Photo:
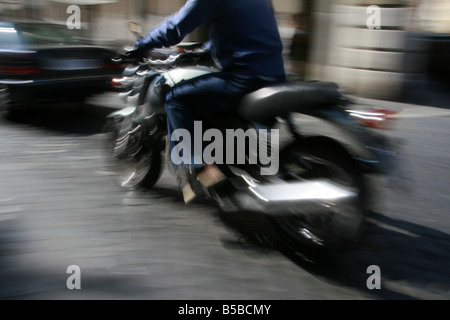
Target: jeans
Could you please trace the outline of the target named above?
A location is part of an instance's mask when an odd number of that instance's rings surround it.
[[[263,78],[240,77],[226,72],[215,72],[185,81],[175,86],[168,91],[166,98],[166,104],[167,120],[169,140],[169,151],[171,155],[174,147],[178,142],[171,140],[173,131],[177,129],[185,129],[189,131],[192,137],[194,137],[194,122],[196,119],[196,115],[209,114],[219,117],[226,114],[231,114],[236,111],[239,102],[242,97],[248,93],[255,91],[265,86],[285,81],[285,77]],[[190,165],[195,164],[194,157],[194,150],[192,146],[191,159]],[[197,165],[198,168],[203,165]]]

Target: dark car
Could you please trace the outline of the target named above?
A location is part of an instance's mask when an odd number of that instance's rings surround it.
[[[123,67],[111,61],[116,52],[110,48],[93,45],[81,37],[78,30],[70,30],[64,25],[46,23],[24,22],[0,22],[0,109],[15,110],[24,105],[35,104],[39,102],[56,101],[81,101],[87,97],[111,89],[111,79],[120,74]]]

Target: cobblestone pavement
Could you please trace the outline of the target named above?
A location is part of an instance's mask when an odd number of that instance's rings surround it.
[[[413,106],[404,109],[396,130],[392,133],[404,141],[403,153],[407,162],[406,179],[408,190],[400,190],[380,184],[380,198],[382,202],[370,219],[366,234],[360,246],[344,254],[340,259],[326,265],[307,263],[294,254],[271,246],[249,230],[256,225],[266,227],[261,217],[224,216],[211,206],[197,204],[186,208],[177,190],[174,178],[166,171],[154,190],[129,191],[120,189],[113,181],[102,150],[102,128],[104,116],[118,106],[112,97],[99,98],[80,110],[66,106],[45,108],[42,112],[30,112],[19,120],[0,119],[0,299],[315,299],[450,299],[450,235],[449,202],[450,164],[448,132],[450,120],[448,110]],[[381,290],[369,290],[366,285],[369,265],[379,265],[381,272]],[[78,265],[81,270],[81,290],[69,290],[66,285],[69,265]]]

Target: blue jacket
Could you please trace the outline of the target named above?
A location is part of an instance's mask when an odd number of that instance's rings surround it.
[[[140,49],[150,50],[154,48],[168,47],[178,44],[189,34],[201,26],[208,24],[211,49],[211,53],[218,59],[224,71],[228,71],[237,74],[255,76],[278,77],[284,77],[285,73],[282,55],[283,47],[273,10],[268,0],[187,0],[186,4],[176,13],[168,18],[137,43]]]

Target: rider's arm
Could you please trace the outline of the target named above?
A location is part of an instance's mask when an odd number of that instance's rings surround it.
[[[176,13],[167,18],[158,26],[154,29],[145,37],[138,41],[137,46],[142,50],[150,50],[154,48],[169,47],[179,43],[191,32],[213,19],[216,11],[216,6],[217,0],[188,0],[186,4]]]

